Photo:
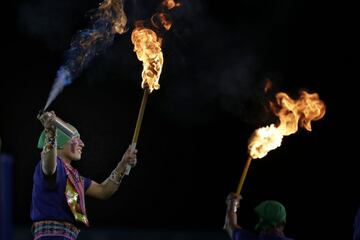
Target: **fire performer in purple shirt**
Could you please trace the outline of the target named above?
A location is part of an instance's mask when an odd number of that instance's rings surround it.
[[[271,200],[267,200],[259,204],[255,209],[255,211],[259,217],[259,221],[255,228],[257,230],[260,232],[258,236],[240,227],[237,222],[237,210],[239,207],[240,197],[234,193],[230,193],[227,198],[226,202],[227,204],[227,208],[224,228],[228,233],[232,240],[292,240],[284,235],[284,229],[286,221],[286,211],[284,206],[280,203],[276,201]]]
[[[106,180],[101,183],[96,182],[80,175],[78,171],[71,166],[71,162],[80,160],[84,144],[75,128],[69,124],[66,125],[73,131],[77,133],[71,138],[65,134],[61,130],[54,127],[53,121],[56,116],[52,111],[50,115],[47,119],[40,119],[45,129],[41,135],[38,143],[38,147],[43,149],[41,155],[41,159],[34,170],[31,212],[31,218],[33,222],[32,231],[35,240],[75,240],[80,232],[79,227],[84,225],[89,227],[89,221],[87,217],[85,205],[85,195],[100,199],[107,199],[116,192],[123,178],[127,165],[133,166],[137,163],[136,154],[137,150],[129,147],[123,155],[122,159]]]

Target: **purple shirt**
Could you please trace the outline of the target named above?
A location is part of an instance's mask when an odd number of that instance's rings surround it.
[[[233,236],[232,240],[293,240],[286,237],[281,236],[269,235],[265,235],[257,236],[251,233],[246,230],[242,229],[238,229],[234,231],[233,232]]]
[[[48,181],[44,178],[48,177],[42,171],[41,161],[36,165],[33,177],[32,203],[31,208],[31,218],[33,222],[38,221],[45,220],[49,220],[66,221],[71,223],[75,223],[75,219],[67,203],[65,192],[67,177],[63,164],[59,158],[57,158],[56,177],[53,182]],[[91,183],[90,179],[83,177],[84,181],[84,190],[86,191],[89,187]]]

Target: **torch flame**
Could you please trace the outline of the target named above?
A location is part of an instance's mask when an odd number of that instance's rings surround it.
[[[272,103],[272,109],[279,118],[280,122],[276,128],[273,123],[269,126],[257,129],[250,138],[248,148],[250,157],[254,159],[266,156],[268,152],[280,146],[283,136],[287,136],[294,133],[298,130],[298,124],[309,131],[311,131],[311,121],[315,121],[321,119],[325,113],[325,104],[319,98],[317,93],[310,94],[305,91],[302,91],[298,100],[291,99],[286,93],[281,92],[276,95],[276,104]]]
[[[142,27],[138,27],[133,30],[131,37],[132,42],[134,45],[134,50],[136,53],[139,60],[143,62],[143,66],[142,77],[143,80],[141,84],[142,88],[149,88],[150,92],[151,92],[160,88],[159,82],[158,83],[162,69],[163,63],[163,56],[161,48],[161,39],[157,37],[156,33],[150,29]]]
[[[144,21],[138,21],[135,23],[136,27],[132,32],[131,39],[138,59],[143,62],[142,80],[141,87],[146,88],[151,92],[160,88],[160,86],[158,82],[160,77],[164,60],[162,51],[161,47],[162,43],[162,38],[157,35],[154,31],[146,27],[145,26]],[[169,14],[164,12],[154,13],[150,19],[151,24],[153,29],[161,30],[161,28],[164,30],[168,30],[171,28],[172,22]],[[181,5],[173,0],[165,0],[161,3],[169,10],[176,7]]]

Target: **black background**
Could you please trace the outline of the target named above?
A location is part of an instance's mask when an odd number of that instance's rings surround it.
[[[254,130],[278,120],[265,107],[277,91],[283,91],[297,99],[299,89],[318,93],[328,108],[324,118],[314,123],[312,132],[301,129],[295,134],[284,138],[282,146],[261,159],[252,161],[245,183],[239,221],[245,228],[252,229],[256,221],[252,208],[263,200],[272,198],[286,205],[288,216],[286,234],[297,239],[328,239],[338,235],[342,239],[351,239],[354,216],[359,202],[357,139],[358,126],[356,84],[359,75],[355,72],[356,24],[352,6],[330,2],[265,0],[217,1],[183,1],[181,7],[172,11],[173,27],[164,35],[163,48],[165,62],[160,80],[161,89],[150,94],[138,142],[138,164],[124,180],[118,192],[108,201],[87,199],[89,217],[93,227],[108,226],[122,226],[139,228],[222,229],[225,210],[225,198],[230,191],[235,191],[247,156],[247,140]],[[35,115],[44,105],[57,70],[64,61],[64,55],[75,32],[88,27],[87,11],[97,7],[99,1],[89,0],[31,0],[27,1],[11,1],[2,7],[8,13],[2,17],[3,58],[0,97],[2,151],[12,154],[15,159],[14,190],[14,222],[18,225],[30,225],[29,211],[30,207],[33,169],[40,156],[36,144],[42,128]],[[74,82],[63,90],[50,107],[59,116],[77,127],[86,145],[82,160],[74,164],[83,175],[100,182],[108,176],[131,141],[142,96],[140,81],[142,65],[136,58],[130,38],[135,20],[149,18],[158,8],[160,1],[139,0],[125,1],[129,31],[122,35],[117,35],[112,46],[97,56]],[[266,79],[272,80],[273,88],[269,93],[263,93]]]

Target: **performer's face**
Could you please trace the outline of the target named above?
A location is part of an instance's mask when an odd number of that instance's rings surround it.
[[[82,140],[78,137],[73,137],[72,139],[67,142],[61,150],[63,154],[67,158],[70,160],[79,160],[81,159],[82,149],[85,146]]]

